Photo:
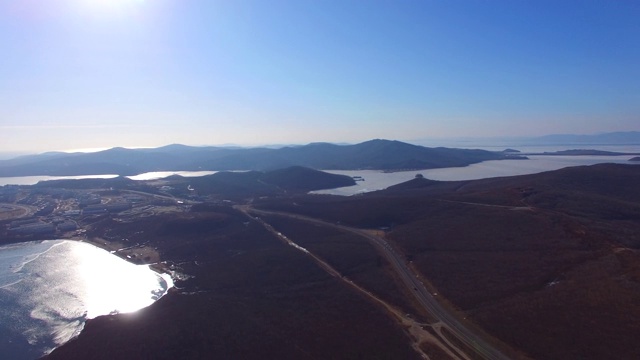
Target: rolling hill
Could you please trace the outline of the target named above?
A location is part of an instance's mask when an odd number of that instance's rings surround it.
[[[355,197],[299,197],[292,200],[278,199],[255,204],[268,209],[294,213],[363,228],[385,228],[386,237],[429,282],[437,293],[448,300],[467,320],[476,324],[498,339],[536,359],[567,359],[638,358],[640,354],[638,320],[640,309],[640,166],[620,164],[600,164],[591,166],[582,166],[530,175],[468,181],[436,182],[425,179],[414,179],[401,185]]]
[[[382,140],[377,139],[354,145],[338,145],[326,143],[314,143],[303,146],[293,146],[276,149],[268,148],[241,148],[195,147],[175,144],[153,149],[137,149],[115,148],[93,153],[50,153],[20,157],[15,159],[0,161],[0,176],[6,177],[17,176],[46,175],[52,176],[109,174],[132,175],[154,171],[249,170],[264,171],[296,166],[328,170],[370,169],[391,171],[411,169],[424,169],[463,166],[488,160],[495,160],[513,158],[509,154],[479,150],[444,148],[429,148],[396,141]]]

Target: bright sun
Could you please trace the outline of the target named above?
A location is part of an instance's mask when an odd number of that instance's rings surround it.
[[[132,3],[136,3],[143,2],[143,0],[89,0],[89,2],[94,3],[98,5],[105,6],[116,6],[124,4]]]
[[[109,10],[110,9],[115,10],[119,10],[139,4],[144,2],[144,0],[85,0],[84,3],[89,6],[95,9]]]

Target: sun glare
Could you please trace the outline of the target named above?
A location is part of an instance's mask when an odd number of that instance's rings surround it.
[[[84,290],[83,299],[87,312],[87,317],[90,318],[111,313],[123,313],[136,311],[153,303],[167,288],[172,286],[169,279],[164,276],[165,286],[161,285],[161,276],[150,270],[147,266],[131,264],[105,252],[105,251],[86,244],[81,244],[85,246],[74,246],[76,270],[79,276],[84,279]]]
[[[144,1],[142,0],[87,0],[87,2],[94,4],[97,6],[123,6],[129,4],[136,3],[140,3]]]
[[[94,11],[105,12],[116,12],[126,10],[131,8],[138,4],[144,3],[144,0],[83,0],[82,2],[85,7],[89,8]]]

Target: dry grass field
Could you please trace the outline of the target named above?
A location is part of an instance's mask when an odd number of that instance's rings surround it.
[[[534,358],[555,359],[579,358],[590,359],[640,357],[640,346],[636,340],[640,335],[640,193],[640,166],[599,165],[564,169],[560,171],[527,176],[452,183],[413,182],[393,189],[358,197],[325,199],[318,197],[287,199],[263,204],[264,208],[298,213],[362,227],[387,227],[387,237],[403,251],[405,256],[435,287],[439,293],[491,335]]]

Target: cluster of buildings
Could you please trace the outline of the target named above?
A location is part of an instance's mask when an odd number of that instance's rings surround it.
[[[103,203],[92,205],[85,206],[82,210],[82,215],[87,215],[102,214],[107,213],[118,212],[131,209],[132,205],[128,202],[116,202],[114,203]]]
[[[126,195],[109,199],[105,203],[99,194],[91,193],[84,193],[79,195],[73,194],[70,199],[66,196],[62,197],[73,201],[65,206],[68,210],[60,211],[55,209],[59,208],[60,203],[51,198],[31,195],[21,201],[26,205],[34,206],[39,209],[34,213],[32,218],[12,221],[8,227],[8,233],[12,235],[24,236],[37,235],[41,236],[59,234],[77,230],[79,227],[74,218],[84,215],[95,215],[118,212],[131,209],[133,204],[144,201],[143,197],[136,195]],[[46,194],[58,197],[63,194]]]
[[[22,220],[17,220],[10,223],[9,228],[9,233],[16,235],[52,235],[58,232],[65,232],[77,230],[78,226],[75,221],[61,218],[54,219],[52,222],[45,222],[33,217],[32,219]]]

